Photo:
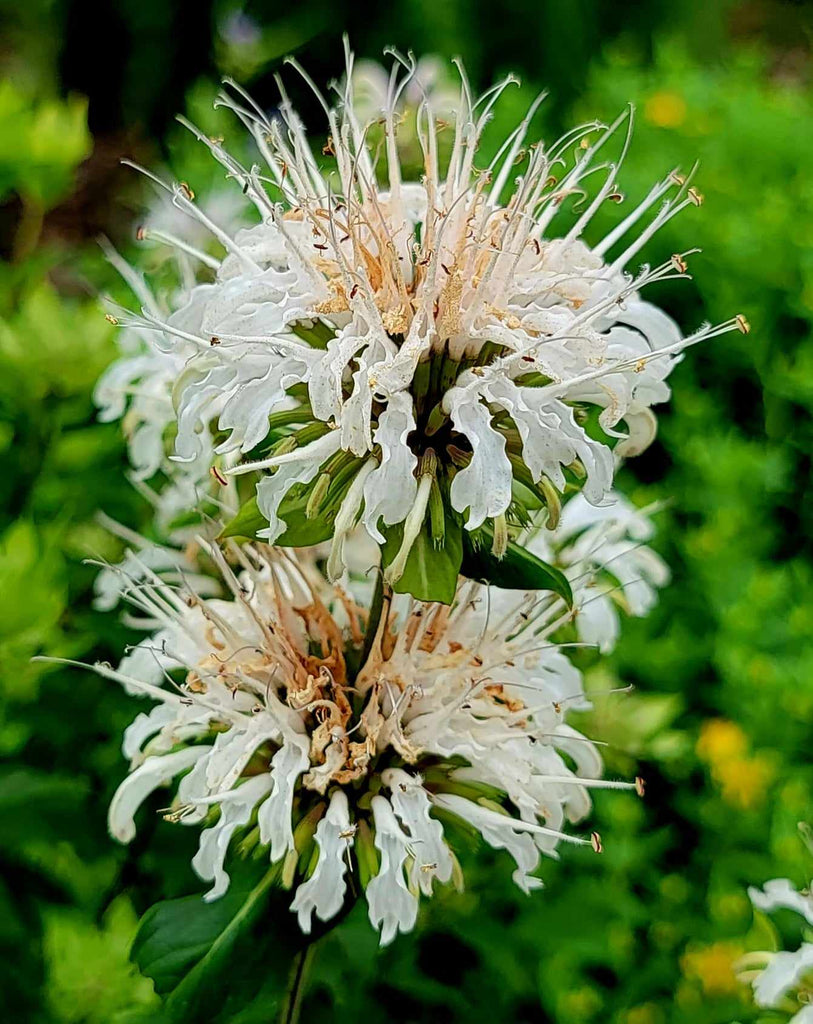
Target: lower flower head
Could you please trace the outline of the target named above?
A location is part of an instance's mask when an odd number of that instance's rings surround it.
[[[476,832],[492,847],[506,850],[515,861],[514,881],[527,891],[543,884],[535,874],[541,852],[554,857],[561,841],[600,846],[598,836],[575,836],[563,830],[589,813],[591,787],[640,788],[640,783],[600,781],[602,765],[596,746],[564,721],[569,708],[587,708],[579,672],[550,638],[568,612],[552,594],[500,598],[478,583],[462,583],[452,606],[418,603],[382,590],[380,616],[345,591],[329,585],[312,560],[265,546],[232,546],[231,565],[216,547],[208,548],[230,599],[206,598],[175,577],[165,580],[132,552],[120,571],[122,592],[154,632],[125,656],[117,670],[98,664],[95,671],[158,703],[126,729],[123,749],[133,768],[111,802],[110,831],[124,843],[134,838],[137,808],[160,786],[178,779],[176,794],[164,815],[185,825],[205,825],[192,866],[211,887],[205,898],[214,900],[228,889],[227,850],[239,833],[242,851],[264,847],[283,884],[295,891],[291,905],[304,932],[311,931],[313,915],[326,922],[361,888],[365,891],[370,919],[386,942],[415,925],[419,894],[431,895],[435,884],[463,883],[454,848],[460,833]],[[183,582],[183,569],[169,559]]]

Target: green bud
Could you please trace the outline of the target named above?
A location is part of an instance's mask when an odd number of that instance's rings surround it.
[[[438,466],[438,461],[436,453],[432,448],[427,448],[419,460],[418,473],[419,477],[429,476],[436,477]]]
[[[314,419],[314,415],[309,405],[301,405],[294,409],[283,410],[270,414],[268,418],[268,425],[269,431],[294,423],[308,423]]]
[[[295,879],[298,857],[295,850],[289,850],[286,855],[283,862],[281,883],[282,887],[289,890],[293,885]]]
[[[431,362],[428,358],[418,363],[413,378],[412,391],[414,400],[419,411],[423,406],[424,400],[429,390],[431,371]]]
[[[246,833],[240,841],[236,848],[238,855],[246,857],[252,854],[258,846],[260,839],[260,833],[259,826],[256,825]]]
[[[361,886],[365,889],[372,878],[378,874],[378,856],[374,844],[372,832],[367,821],[363,819],[358,822],[358,827],[356,835],[356,853]]]
[[[451,388],[458,376],[460,371],[460,362],[453,359],[447,354],[442,367],[440,382],[440,386],[441,394],[445,394],[445,392]]]
[[[291,435],[281,439],[272,446],[269,452],[269,457],[274,457],[287,454],[293,451],[299,446],[295,436]]]
[[[294,842],[300,872],[304,872],[310,862],[315,844],[314,837],[317,825],[326,810],[326,805],[320,802],[308,811],[298,823],[294,831]]]
[[[313,348],[326,349],[328,344],[336,335],[335,330],[319,319],[303,321],[292,324],[291,329],[295,335],[305,341]]]
[[[492,553],[499,561],[504,558],[507,551],[509,538],[506,518],[504,514],[500,514],[493,518],[494,528],[492,547]]]
[[[441,548],[445,541],[445,510],[441,491],[436,478],[433,478],[429,499],[429,509],[431,536],[435,548]]]
[[[467,452],[455,445],[451,444],[446,446],[447,454],[454,465],[459,468],[465,468],[470,463],[472,456],[471,452]]]
[[[540,480],[538,486],[543,493],[547,510],[547,519],[545,525],[548,530],[555,530],[559,523],[561,514],[561,500],[558,492],[549,479],[549,478],[543,475]]]
[[[331,480],[330,474],[326,472],[322,472],[318,478],[307,501],[305,514],[307,519],[312,519],[316,517],[320,511],[326,497]]]
[[[427,436],[431,436],[441,429],[448,420],[448,416],[442,408],[442,403],[438,402],[431,411],[426,424],[424,432]]]

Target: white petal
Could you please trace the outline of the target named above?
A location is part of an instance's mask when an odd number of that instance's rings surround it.
[[[787,992],[797,988],[806,973],[813,968],[813,943],[805,943],[795,952],[780,952],[773,954],[768,965],[753,982],[754,996],[757,1005],[765,1007],[775,1006]]]
[[[204,881],[214,881],[214,886],[203,898],[208,902],[217,899],[227,891],[230,879],[224,868],[224,861],[231,838],[235,830],[247,824],[258,801],[268,793],[272,785],[271,775],[264,774],[252,777],[222,799],[220,805],[220,817],[214,826],[202,831],[198,850],[192,861],[193,868]]]
[[[462,388],[452,388],[444,397],[444,408],[448,411],[457,430],[466,436],[472,447],[472,457],[468,466],[457,472],[452,483],[450,497],[453,508],[462,513],[470,509],[465,528],[472,530],[482,525],[486,518],[497,516],[505,512],[511,501],[512,470],[505,452],[505,438],[491,426],[491,413],[481,401],[478,392]]]
[[[287,737],[283,745],[276,753],[271,761],[271,771],[273,778],[273,791],[261,806],[258,817],[261,842],[271,846],[270,859],[276,861],[290,850],[295,848],[291,820],[294,791],[298,777],[309,765],[309,743],[305,736]]]
[[[259,511],[269,520],[269,528],[260,531],[260,535],[271,545],[286,529],[286,523],[278,517],[278,511],[281,503],[292,486],[297,483],[308,484],[316,477],[327,458],[339,449],[341,441],[338,431],[334,430],[302,448],[290,453],[294,458],[281,463],[272,475],[264,475],[257,485],[257,496]]]
[[[431,800],[419,779],[400,769],[388,769],[382,775],[383,782],[391,789],[391,804],[397,816],[410,833],[414,859],[410,873],[410,880],[413,888],[420,887],[425,895],[431,895],[433,878],[445,883],[451,878],[453,867],[452,858],[443,836],[443,828],[439,821],[431,817]]]
[[[381,946],[387,945],[393,940],[398,932],[408,932],[415,926],[418,910],[418,900],[407,888],[404,875],[404,864],[409,852],[410,841],[399,826],[394,816],[391,805],[384,797],[377,795],[371,801],[375,827],[375,847],[380,852],[381,861],[378,874],[369,881],[366,891],[370,920],[373,926],[381,929]]]
[[[345,875],[348,869],[349,841],[343,834],[349,830],[350,824],[347,798],[343,790],[336,790],[331,798],[327,813],[320,821],[314,837],[319,848],[319,856],[312,875],[298,887],[290,909],[297,913],[300,927],[305,934],[311,934],[313,912],[320,921],[327,921],[338,913],[342,906],[346,889]]]
[[[379,529],[378,524],[381,517],[387,526],[403,521],[415,501],[418,486],[414,475],[418,459],[407,443],[408,436],[416,427],[411,397],[407,392],[399,392],[392,396],[379,417],[378,425],[374,433],[374,441],[381,447],[382,455],[379,468],[372,473],[365,484],[364,493],[365,506],[364,525],[372,537],[379,543],[384,543],[384,538]]]
[[[798,892],[789,879],[775,879],[765,883],[762,891],[753,886],[747,890],[753,905],[764,912],[769,912],[779,909],[791,909],[802,915],[809,925],[813,926],[813,897]]]
[[[539,852],[528,831],[537,830],[544,832],[543,827],[519,821],[509,816],[490,811],[456,794],[438,794],[433,798],[436,804],[455,814],[471,824],[480,832],[486,842],[495,849],[505,849],[515,860],[517,867],[512,876],[515,883],[527,893],[532,889],[543,887],[541,880],[529,875],[539,864]]]
[[[128,843],[134,838],[136,831],[134,815],[143,802],[153,791],[176,775],[190,767],[211,750],[207,745],[184,748],[173,753],[149,758],[123,781],[114,795],[108,813],[108,824],[111,834],[121,842]]]

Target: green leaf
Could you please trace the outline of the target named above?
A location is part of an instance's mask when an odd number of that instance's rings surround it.
[[[463,575],[498,588],[524,590],[548,590],[560,595],[571,608],[573,604],[572,590],[566,576],[558,569],[550,565],[513,541],[509,541],[507,553],[500,561],[491,552],[493,533],[490,526],[484,526],[475,531],[463,531],[463,558],[461,570]]]
[[[228,522],[220,533],[218,539],[223,540],[233,537],[241,537],[251,539],[256,538],[258,531],[267,525],[267,521],[259,510],[256,495],[244,503],[236,515]]]
[[[447,513],[443,546],[435,547],[431,535],[431,529],[428,519],[426,519],[409,555],[403,575],[392,587],[396,593],[408,593],[421,601],[435,601],[449,605],[454,597],[463,558],[462,526],[458,518]],[[385,530],[385,544],[382,549],[382,564],[385,568],[394,560],[400,548],[403,537],[403,524],[398,524]]]
[[[309,519],[305,512],[309,491],[299,494],[289,493],[281,504],[278,514],[288,527],[275,543],[280,546],[303,547],[320,543],[331,538],[336,511],[334,507]],[[268,521],[259,510],[256,496],[248,500],[233,519],[222,530],[218,539],[223,540],[232,537],[241,537],[249,539],[256,539],[260,530],[267,528]]]
[[[268,908],[279,873],[278,867],[270,868],[258,878],[257,864],[236,865],[229,891],[220,899],[205,904],[200,894],[155,904],[143,917],[130,954],[142,973],[153,979],[157,993],[165,997],[164,1014],[166,1022],[227,1021],[252,1000],[277,960],[280,976],[280,991],[284,991],[284,979],[290,955],[300,935],[294,924],[283,917],[278,923],[289,937],[283,957],[268,945],[274,934],[274,923],[287,911],[283,906]],[[289,893],[278,893],[288,905]]]

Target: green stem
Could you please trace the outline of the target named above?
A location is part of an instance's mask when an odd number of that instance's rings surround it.
[[[295,956],[292,968],[289,986],[280,1018],[280,1024],[298,1024],[308,971],[315,949],[315,941],[309,941],[298,952]]]

